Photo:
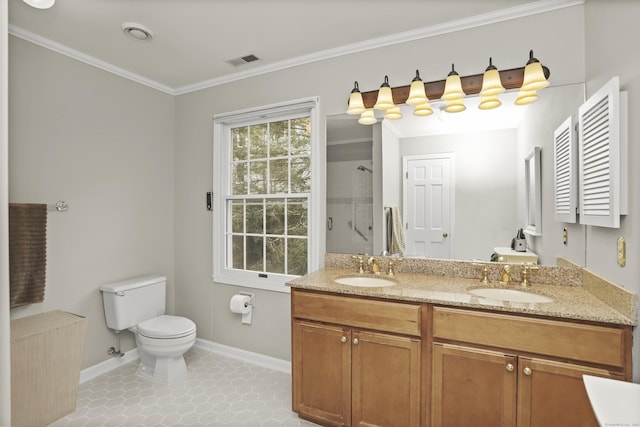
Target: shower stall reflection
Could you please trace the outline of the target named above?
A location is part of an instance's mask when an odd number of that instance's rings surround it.
[[[331,156],[331,149],[340,150],[340,147],[332,146],[328,147],[327,178],[327,252],[342,253],[373,253],[373,170],[370,143],[357,154],[351,153],[352,160],[335,160],[344,156]]]

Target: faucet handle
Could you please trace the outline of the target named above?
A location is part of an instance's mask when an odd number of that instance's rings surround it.
[[[479,280],[483,283],[486,284],[490,283],[489,282],[488,276],[489,272],[489,269],[486,263],[477,262],[473,262],[472,265],[477,266],[482,266],[482,279]]]
[[[388,270],[387,275],[390,276],[394,276],[395,274],[395,272],[393,268],[395,264],[396,264],[403,258],[389,258],[388,266]]]
[[[364,272],[364,260],[362,256],[352,255],[352,257],[351,258],[358,261],[358,264],[359,274],[363,274]]]
[[[522,279],[522,283],[521,283],[523,287],[527,287],[531,284],[529,280],[530,272],[533,270],[537,270],[541,268],[539,267],[535,267],[531,265],[525,265],[523,270],[521,274]]]

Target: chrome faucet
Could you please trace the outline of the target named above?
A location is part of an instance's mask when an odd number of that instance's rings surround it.
[[[376,259],[373,256],[369,258],[367,262],[367,265],[371,267],[371,272],[376,275],[380,275],[380,270],[379,265]]]

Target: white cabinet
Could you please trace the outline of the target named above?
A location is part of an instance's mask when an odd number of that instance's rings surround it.
[[[627,151],[626,94],[619,91],[619,77],[614,77],[583,104],[579,109],[578,125],[579,149],[579,211],[581,224],[616,228],[620,227],[620,216],[627,214],[627,168],[628,164]]]
[[[556,221],[571,223],[576,223],[578,184],[577,143],[573,119],[569,116],[554,132],[554,167],[555,189],[554,209]]]

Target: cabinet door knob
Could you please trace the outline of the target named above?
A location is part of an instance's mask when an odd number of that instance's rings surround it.
[[[530,376],[532,373],[532,371],[529,367],[525,367],[523,370],[523,372],[525,375]]]
[[[340,340],[342,343],[345,343],[347,340],[346,336],[342,336]]]
[[[510,363],[506,365],[506,370],[510,372],[513,372],[514,370],[514,365]]]
[[[445,238],[448,237],[448,233],[445,232],[441,235]]]
[[[353,344],[357,345],[359,342],[358,338],[353,338]]]

